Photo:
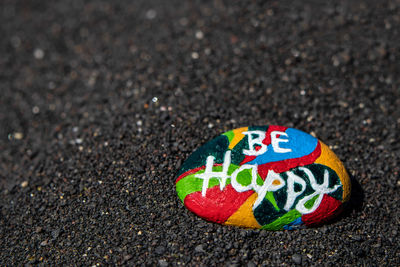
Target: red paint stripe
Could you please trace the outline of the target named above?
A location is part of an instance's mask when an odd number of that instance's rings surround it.
[[[262,179],[264,180],[267,175],[269,170],[272,170],[277,173],[281,173],[289,170],[296,167],[308,165],[314,163],[315,160],[320,156],[321,152],[321,146],[319,140],[317,146],[313,152],[305,156],[298,158],[291,159],[287,159],[282,161],[272,162],[264,164],[258,166],[258,172]]]
[[[200,170],[205,169],[205,166],[200,166],[202,167],[198,167],[190,170],[182,174],[177,178],[176,183],[183,178],[191,174],[193,174],[199,171]],[[212,166],[216,167],[214,166],[220,166],[224,164],[221,163],[219,164],[215,164]]]
[[[322,200],[320,205],[314,212],[307,214],[306,214],[301,217],[303,222],[308,226],[314,226],[319,225],[328,221],[334,217],[336,217],[342,210],[342,203],[338,200],[326,194],[325,194]]]
[[[262,143],[267,146],[271,144],[271,133],[274,131],[280,131],[284,132],[289,128],[287,127],[282,126],[270,125],[266,133],[266,135]],[[244,160],[239,164],[241,165],[245,164],[256,158],[258,156],[245,156]],[[256,150],[258,150],[257,147]]]
[[[191,194],[187,195],[184,201],[185,206],[191,211],[203,218],[210,221],[220,223],[224,223],[233,213],[237,211],[240,207],[254,192],[252,189],[248,191],[240,193],[235,190],[231,185],[227,185],[221,192],[219,186],[215,186],[207,190],[205,198],[202,196],[201,191],[195,192]]]
[[[251,161],[257,157],[258,156],[247,156],[247,154],[243,160],[239,165],[243,165]]]
[[[205,169],[205,166],[200,166],[202,167],[198,167],[185,172],[186,173],[181,174],[176,180],[176,183],[183,178],[191,174],[195,173],[200,170],[203,169]]]
[[[274,131],[278,131],[285,132],[288,128],[288,127],[272,125],[270,127],[269,125],[267,132],[266,131],[266,136],[262,143],[266,145],[272,144],[271,143],[271,133]]]

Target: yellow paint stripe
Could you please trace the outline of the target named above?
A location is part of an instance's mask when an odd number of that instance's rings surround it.
[[[347,202],[350,198],[351,190],[351,184],[349,176],[346,170],[345,169],[343,164],[331,149],[326,145],[320,141],[319,141],[321,145],[321,155],[317,159],[315,162],[316,163],[328,166],[330,168],[336,172],[340,179],[343,186],[343,202]]]
[[[254,202],[255,202],[258,196],[258,194],[257,193],[253,193],[241,206],[234,214],[230,216],[226,222],[224,224],[228,225],[232,225],[249,228],[261,228],[261,227],[254,217],[253,210],[252,210]]]
[[[245,136],[245,135],[241,133],[248,130],[248,127],[244,127],[236,129],[233,130],[234,136],[229,146],[229,149],[233,149]]]

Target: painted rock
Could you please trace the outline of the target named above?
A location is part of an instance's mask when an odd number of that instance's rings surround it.
[[[323,143],[316,138],[297,129],[280,126],[264,126],[260,127],[245,127],[226,132],[205,144],[190,155],[180,169],[176,183],[176,189],[179,197],[188,209],[206,220],[228,225],[233,225],[250,228],[259,228],[271,230],[292,229],[308,226],[315,226],[323,223],[338,215],[342,208],[343,203],[349,200],[351,188],[350,179],[342,163],[332,151]]]

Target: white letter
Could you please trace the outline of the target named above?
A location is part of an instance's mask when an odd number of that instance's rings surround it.
[[[209,180],[212,178],[218,178],[220,183],[220,190],[222,191],[226,184],[226,181],[229,176],[228,176],[227,172],[231,162],[231,152],[229,149],[225,154],[224,159],[223,168],[222,172],[215,172],[212,170],[214,163],[214,159],[216,158],[212,156],[208,156],[207,158],[205,172],[200,174],[196,174],[195,177],[202,179],[203,179],[202,194],[203,198],[204,197],[206,196],[206,192],[208,188]]]
[[[231,184],[234,189],[238,192],[244,192],[250,190],[252,187],[252,183],[246,186],[241,185],[237,180],[237,175],[242,171],[248,169],[252,169],[252,181],[254,176],[257,177],[257,165],[250,165],[246,164],[241,166],[232,173],[231,178]]]
[[[261,155],[267,151],[267,146],[261,142],[263,141],[265,137],[265,132],[263,131],[257,130],[255,131],[250,131],[244,132],[242,133],[248,135],[248,138],[249,150],[244,149],[243,152],[243,154],[251,156]],[[262,147],[257,151],[254,149],[254,145],[258,145]],[[254,139],[253,139],[252,135],[254,134],[259,136],[258,137]]]
[[[296,175],[293,172],[289,171],[287,173],[288,177],[287,182],[287,200],[284,209],[288,211],[292,206],[298,196],[302,194],[305,190],[306,188],[306,184],[304,180],[300,177]],[[294,189],[294,184],[296,183],[300,185],[301,185],[301,190],[297,192]]]
[[[286,143],[290,141],[287,139],[278,138],[277,135],[280,135],[280,137],[284,136],[288,137],[288,135],[284,132],[278,131],[275,131],[271,132],[271,142],[274,152],[279,153],[287,153],[292,151],[292,149],[284,148],[279,147],[279,143]]]
[[[323,184],[319,184],[317,183],[313,174],[311,171],[304,167],[300,167],[299,170],[301,170],[305,172],[308,177],[310,181],[310,183],[315,192],[311,194],[306,196],[302,199],[300,200],[296,206],[296,208],[299,212],[303,214],[307,214],[312,212],[316,210],[319,206],[322,200],[324,194],[327,194],[335,191],[342,185],[336,185],[332,188],[328,188],[329,186],[329,172],[325,169],[324,175],[324,179]],[[311,199],[318,194],[318,198],[314,201],[313,206],[309,209],[305,207],[305,203]]]
[[[260,203],[261,205],[261,203],[265,197],[265,196],[268,191],[272,191],[273,192],[278,190],[284,186],[285,184],[284,180],[280,177],[280,175],[271,170],[270,169],[262,187],[257,186],[257,187],[252,189],[257,192],[258,196],[257,199],[254,204],[253,206],[253,210],[257,208]]]

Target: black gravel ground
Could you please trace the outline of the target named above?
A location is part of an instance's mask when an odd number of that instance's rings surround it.
[[[148,265],[254,265],[399,266],[400,180],[400,147],[399,143],[400,107],[400,1],[288,1],[149,1],[30,1],[2,0],[0,4],[0,206],[0,265],[107,265],[111,264]],[[351,204],[338,220],[319,228],[284,232],[272,232],[234,228],[206,222],[186,210],[175,194],[175,174],[183,160],[197,147],[224,131],[241,126],[268,124],[285,125],[313,133],[331,147],[343,161],[355,181]]]

